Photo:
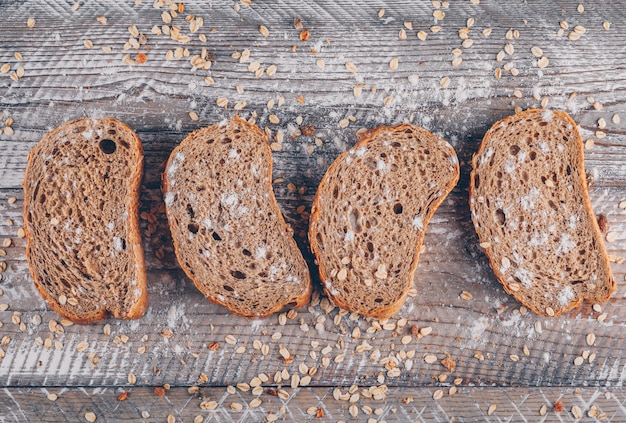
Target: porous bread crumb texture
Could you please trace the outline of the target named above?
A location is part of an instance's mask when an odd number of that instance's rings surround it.
[[[330,166],[318,188],[312,211],[309,236],[312,249],[318,260],[321,280],[328,296],[340,307],[374,317],[389,317],[400,309],[411,286],[425,230],[431,216],[455,185],[459,177],[458,160],[452,147],[442,139],[419,127],[407,124],[393,127],[381,127],[364,136],[354,147],[342,155]]]
[[[66,123],[45,135],[30,153],[23,184],[25,193],[24,210],[25,229],[28,241],[26,252],[32,276],[38,289],[51,306],[64,317],[79,323],[86,323],[103,319],[109,314],[119,318],[138,318],[144,313],[147,303],[146,274],[138,220],[139,189],[143,170],[143,150],[140,140],[128,126],[114,119],[83,119]]]
[[[237,117],[232,120],[201,129],[191,134],[172,152],[163,176],[166,207],[178,262],[197,287],[208,299],[221,304],[241,315],[249,317],[265,317],[287,306],[298,307],[308,303],[311,292],[310,276],[307,265],[293,238],[293,231],[285,222],[275,199],[271,184],[272,164],[271,153],[266,136],[255,126]]]
[[[595,303],[608,300],[615,287],[601,235],[588,197],[582,150],[582,141],[575,123],[565,112],[532,109],[515,115],[496,123],[486,134],[478,153],[474,156],[470,187],[470,204],[472,219],[481,242],[487,242],[485,252],[496,275],[507,291],[528,308],[540,314],[558,316],[587,300]]]

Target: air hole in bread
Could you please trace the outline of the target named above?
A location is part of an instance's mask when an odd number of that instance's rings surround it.
[[[213,232],[212,235],[213,239],[215,239],[217,241],[222,241],[222,239],[217,232]]]
[[[476,174],[474,178],[474,185],[475,189],[478,189],[480,185],[480,176]]]
[[[44,194],[43,194],[39,197],[39,201],[41,204],[45,203],[46,199],[46,195]]]
[[[232,143],[232,139],[229,137],[225,137],[222,139],[222,143],[225,144]]]
[[[129,143],[123,140],[121,140],[119,141],[122,147],[126,149],[129,149],[130,147]]]
[[[100,141],[99,146],[100,150],[105,154],[114,154],[117,148],[117,145],[113,140],[109,139],[104,139]]]
[[[315,236],[317,243],[321,246],[319,247],[323,247],[323,238],[320,232],[317,232]]]
[[[516,145],[511,145],[510,147],[510,151],[511,155],[512,155],[516,156],[519,152],[520,151],[520,147]]]
[[[551,200],[550,201],[549,199],[548,204],[554,211],[558,211],[558,208],[555,203]]]
[[[337,199],[338,197],[339,192],[339,188],[338,187],[334,187],[333,192],[332,194],[334,199]]]
[[[402,204],[398,203],[397,203],[393,206],[393,210],[395,214],[402,214],[403,208]]]
[[[496,222],[503,226],[504,226],[505,222],[506,222],[506,218],[505,214],[502,209],[497,209],[495,212],[495,218]]]
[[[243,255],[246,256],[250,257],[252,254],[249,250],[245,249],[243,249],[242,252]]]
[[[529,153],[529,157],[533,162],[536,158],[536,153],[535,151],[532,151]]]
[[[186,208],[186,210],[191,219],[193,219],[195,217],[195,213],[193,207],[192,208],[191,204],[187,203]]]
[[[240,271],[236,270],[230,272],[233,277],[237,279],[242,280],[247,278],[246,274]]]
[[[391,146],[395,148],[401,147],[401,143],[400,143],[396,141],[392,142]]]
[[[199,225],[196,223],[193,222],[188,224],[188,229],[190,233],[196,234],[199,230]]]
[[[374,301],[377,303],[382,303],[383,301],[383,299],[381,298],[376,298]]]
[[[71,289],[71,286],[69,282],[64,278],[60,278],[61,283],[68,289]]]
[[[223,285],[223,289],[227,291],[232,292],[234,291],[234,289],[228,285]]]
[[[574,281],[573,282],[572,280],[571,285],[575,285],[573,286],[581,284],[584,282],[581,280],[576,280]]]
[[[374,246],[372,242],[368,242],[366,245],[367,249],[369,252],[373,252],[374,250]]]
[[[566,172],[568,176],[571,175],[571,167],[568,165],[566,168]]]
[[[358,210],[356,209],[351,209],[350,213],[349,214],[349,220],[350,224],[354,231],[354,232],[359,233],[362,229],[359,221],[359,217],[360,215]]]

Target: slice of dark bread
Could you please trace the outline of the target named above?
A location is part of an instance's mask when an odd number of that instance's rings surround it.
[[[312,289],[308,267],[293,237],[293,231],[283,218],[272,189],[272,157],[267,137],[259,128],[238,117],[193,132],[171,153],[163,175],[163,186],[166,209],[178,262],[195,285],[209,300],[223,305],[233,312],[250,318],[265,317],[286,307],[301,307],[309,302]]]
[[[51,131],[31,150],[23,183],[24,193],[24,226],[27,239],[26,253],[31,273],[37,288],[48,304],[62,316],[75,322],[83,324],[105,319],[109,314],[117,318],[133,319],[141,317],[147,306],[146,272],[139,226],[138,208],[140,187],[143,170],[143,150],[140,138],[127,126],[114,118],[73,120]]]
[[[478,152],[474,155],[470,186],[470,201],[471,215],[481,243],[495,273],[507,292],[532,311],[545,316],[557,316],[581,304],[584,300],[599,302],[607,300],[615,289],[615,285],[600,231],[591,207],[584,168],[582,140],[575,123],[566,112],[534,109],[516,114],[494,124],[484,137]]]
[[[311,212],[309,237],[312,250],[317,258],[320,276],[325,292],[338,307],[379,318],[391,317],[401,308],[411,287],[425,231],[430,218],[455,185],[459,177],[459,164],[454,149],[445,141],[420,127],[405,124],[392,127],[380,127],[366,134],[348,151],[340,155],[328,169],[319,186]]]

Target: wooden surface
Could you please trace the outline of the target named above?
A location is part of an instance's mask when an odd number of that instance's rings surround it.
[[[86,421],[85,413],[93,412],[99,421],[169,421],[193,421],[198,414],[208,421],[263,421],[272,412],[282,420],[361,421],[575,421],[580,410],[585,421],[626,421],[625,285],[626,211],[617,206],[626,199],[626,10],[624,2],[582,2],[585,11],[579,14],[577,2],[454,2],[447,8],[428,2],[383,2],[361,5],[345,1],[230,3],[186,2],[183,15],[173,19],[192,40],[185,44],[150,32],[168,8],[111,0],[81,2],[74,12],[72,2],[2,1],[3,29],[0,33],[0,65],[10,64],[10,72],[0,74],[0,128],[10,116],[14,133],[0,133],[0,240],[12,239],[0,260],[8,268],[0,274],[0,303],[9,308],[0,312],[0,421]],[[450,141],[461,159],[461,181],[430,222],[415,279],[415,294],[394,318],[383,323],[342,313],[320,297],[293,316],[253,321],[239,318],[205,301],[176,265],[159,190],[160,174],[168,154],[190,131],[237,114],[276,134],[281,131],[285,137],[274,157],[275,192],[280,205],[317,279],[306,241],[307,216],[317,184],[334,158],[356,141],[358,129],[405,122],[419,124]],[[487,128],[519,108],[540,107],[543,99],[549,108],[565,109],[579,122],[584,140],[594,139],[594,147],[585,150],[586,168],[595,181],[590,193],[596,214],[606,214],[617,240],[606,243],[618,287],[614,297],[595,311],[589,303],[556,320],[533,315],[506,295],[494,277],[477,242],[467,207],[468,163]],[[24,258],[24,240],[20,238],[22,194],[21,183],[28,152],[47,131],[68,120],[86,116],[120,118],[137,131],[144,144],[146,170],[142,195],[144,243],[149,272],[149,310],[143,319],[64,327],[36,293]],[[123,63],[125,53],[135,60],[138,50],[123,50],[132,24],[147,37],[145,65]],[[252,392],[228,393],[227,386],[255,382],[259,374],[268,375],[258,408],[249,408]],[[188,58],[166,60],[167,51],[186,47],[192,56],[206,48],[211,68],[193,70]],[[334,387],[345,393],[352,385],[357,416],[350,415],[349,402],[333,398]],[[463,48],[458,33],[472,16],[471,47]],[[264,69],[276,65],[276,73],[257,77],[247,68],[257,60]],[[204,25],[192,35],[184,18],[190,14],[203,17]],[[538,45],[550,62],[540,69],[530,49]],[[311,36],[304,42],[292,22],[298,16]],[[577,41],[567,38],[577,24],[587,29]],[[508,42],[514,46],[514,55],[495,60]],[[243,64],[231,55],[249,49],[251,58]],[[313,124],[315,135],[297,135],[296,129]],[[509,68],[511,62],[519,75],[503,70],[500,80],[495,78],[495,68]],[[461,65],[453,66],[455,48],[463,49]],[[200,402],[217,401],[216,410],[202,410]],[[23,65],[24,75],[15,82],[9,75]],[[153,390],[166,384],[171,387],[162,398]],[[599,118],[606,120],[605,135],[597,134]],[[323,417],[306,413],[312,406],[323,410]],[[435,24],[434,10],[445,12],[444,19]],[[271,394],[280,387],[290,396],[282,398]],[[519,37],[506,40],[508,30],[519,30]],[[373,387],[386,398],[369,399]],[[226,110],[215,103],[222,97],[229,99]],[[562,413],[552,410],[556,400],[564,403]],[[421,29],[429,34],[425,42],[416,37]],[[131,392],[125,402],[116,399],[123,391]],[[243,404],[241,412],[230,408],[233,401]],[[389,69],[393,57],[399,58],[397,70]],[[345,62],[352,62],[359,71],[350,73]],[[229,334],[238,340],[233,346],[224,340]],[[290,352],[287,361],[280,353],[282,345]],[[45,399],[49,393],[59,394],[56,402]],[[451,78],[447,88],[440,87],[443,77]],[[259,25],[267,26],[269,37],[260,33]],[[562,20],[570,26],[559,36]],[[436,24],[442,29],[435,34],[429,28]],[[196,385],[201,395],[187,392]],[[403,27],[408,39],[398,39]],[[414,326],[424,335],[411,335]],[[105,26],[95,19],[106,16]]]

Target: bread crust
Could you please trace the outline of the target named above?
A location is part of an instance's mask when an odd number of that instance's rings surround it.
[[[307,264],[303,261],[307,269],[306,274],[305,291],[298,297],[287,303],[280,303],[265,313],[257,314],[246,314],[216,297],[211,295],[203,289],[197,278],[183,262],[180,258],[178,261],[183,271],[196,287],[209,301],[223,306],[234,313],[250,319],[265,318],[283,309],[287,306],[294,308],[299,308],[309,303],[312,291],[312,286]],[[262,144],[267,151],[270,159],[265,162],[269,183],[265,187],[270,195],[270,205],[276,213],[280,224],[280,231],[287,233],[293,233],[291,226],[286,223],[276,200],[271,182],[272,170],[273,164],[271,158],[271,151],[266,134],[256,126],[235,115],[233,121],[240,125],[245,126],[247,130],[252,132],[258,137],[264,141]],[[212,127],[205,127],[190,133],[171,153],[168,160],[165,165],[165,170],[162,174],[162,190],[165,195],[171,188],[167,175],[167,170],[176,154],[185,147],[186,143],[191,141],[199,132],[204,131]],[[181,248],[175,237],[173,237],[173,242],[175,253],[177,258],[181,257]],[[292,236],[285,236],[289,244],[289,248],[300,251]],[[174,217],[168,207],[166,207],[166,213],[170,222]]]
[[[28,184],[29,174],[32,173],[35,159],[39,154],[45,143],[51,142],[68,127],[79,125],[84,122],[91,126],[94,121],[90,118],[69,121],[47,133],[35,147],[29,152],[25,174],[23,181],[24,199],[23,208],[25,237],[26,241],[26,256],[35,286],[48,305],[61,316],[78,324],[88,324],[106,319],[110,315],[116,318],[127,319],[136,319],[142,317],[148,305],[147,278],[142,241],[139,225],[139,208],[140,190],[143,173],[143,149],[141,141],[135,132],[124,123],[114,118],[105,118],[96,120],[100,125],[107,126],[112,123],[125,129],[132,136],[130,140],[139,153],[140,160],[135,163],[135,169],[130,178],[130,191],[125,208],[128,212],[128,232],[127,241],[133,245],[135,272],[135,278],[137,282],[137,289],[141,290],[140,296],[127,313],[123,315],[103,307],[93,314],[85,316],[80,316],[69,311],[47,292],[35,272],[32,253],[33,232],[27,217],[30,206],[28,191]]]
[[[308,235],[311,249],[317,260],[320,279],[324,288],[324,292],[334,304],[343,309],[353,312],[357,312],[363,315],[380,319],[388,318],[396,314],[404,304],[409,291],[412,285],[426,228],[431,218],[450,192],[457,184],[460,174],[458,163],[456,165],[456,177],[450,180],[445,189],[446,193],[434,202],[429,213],[424,218],[423,228],[418,235],[416,252],[410,265],[409,276],[401,295],[397,301],[373,312],[364,311],[345,301],[339,296],[334,295],[323,282],[330,276],[321,257],[322,253],[316,239],[315,223],[319,221],[323,204],[321,196],[321,187],[328,183],[330,176],[336,174],[336,169],[341,162],[345,161],[350,151],[365,146],[383,132],[400,132],[405,129],[413,129],[418,128],[430,136],[441,139],[423,128],[408,124],[401,124],[393,126],[381,126],[365,132],[350,150],[343,152],[328,168],[320,183],[314,199],[310,217],[309,231]]]
[[[570,124],[576,145],[576,153],[581,164],[576,170],[579,181],[583,188],[583,204],[590,218],[594,233],[589,235],[598,239],[597,246],[603,259],[603,264],[610,269],[607,253],[597,221],[594,214],[588,192],[588,186],[584,166],[584,155],[582,138],[573,119],[565,111],[551,110],[552,113]],[[527,301],[521,290],[517,292],[511,289],[494,258],[490,248],[483,248],[496,277],[506,292],[534,313],[548,317],[556,317],[569,311],[579,306],[591,296],[577,296],[565,307],[557,308],[551,316],[544,310]],[[480,157],[490,140],[495,128],[508,125],[515,121],[521,120],[530,115],[543,113],[545,111],[538,109],[531,109],[509,116],[495,123],[486,133],[477,152],[473,155],[469,189],[470,207],[472,211],[472,220],[476,228],[477,222],[471,200],[476,194],[474,190],[478,157]],[[607,301],[615,290],[615,282],[613,278],[611,288],[605,297],[598,300]],[[481,239],[480,242],[489,241]]]

